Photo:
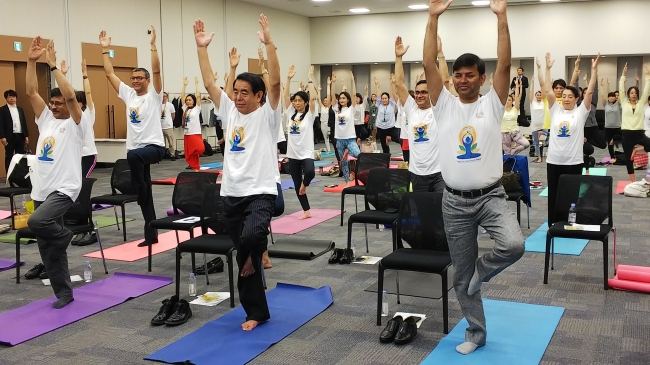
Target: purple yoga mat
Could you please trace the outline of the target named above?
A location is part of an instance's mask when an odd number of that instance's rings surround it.
[[[33,302],[18,308],[0,314],[0,339],[0,343],[13,346],[64,326],[122,303],[129,299],[137,297],[172,283],[172,278],[168,277],[123,273],[117,272],[112,276],[74,289],[74,301],[62,309],[52,309],[52,303],[56,300],[55,296]]]
[[[0,258],[0,271],[3,271],[11,269],[15,267],[16,266],[16,262],[15,260],[11,260]],[[24,262],[22,262],[21,261],[20,266],[24,265]]]
[[[94,204],[93,207],[93,211],[96,211],[111,208],[113,207],[113,205],[101,204]]]

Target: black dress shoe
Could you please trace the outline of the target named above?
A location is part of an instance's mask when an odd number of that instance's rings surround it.
[[[43,271],[39,274],[38,278],[41,279],[49,279],[49,276],[45,268],[43,268]]]
[[[85,238],[86,234],[87,233],[82,233],[84,234],[79,234],[75,235],[71,242],[71,245],[77,245],[79,240]]]
[[[150,245],[158,243],[158,238],[151,240],[150,239],[146,239],[141,242],[136,246],[140,247],[146,247]]]
[[[404,320],[399,329],[394,339],[394,343],[399,345],[411,343],[417,335],[417,328],[416,321],[414,317],[409,317]]]
[[[223,272],[224,270],[224,264],[223,260],[219,257],[218,257],[213,260],[209,261],[207,264],[208,273],[210,274]],[[204,266],[201,266],[196,268],[195,274],[198,275],[205,275],[205,271]]]
[[[173,313],[164,323],[169,326],[173,326],[180,325],[186,322],[192,317],[192,312],[189,304],[186,300],[182,299],[177,302]]]
[[[40,263],[36,265],[31,269],[25,273],[24,277],[27,279],[33,279],[38,278],[41,273],[45,270],[45,268],[44,264]]]
[[[343,254],[339,262],[339,264],[349,264],[352,262],[353,258],[353,253],[352,249],[351,249],[345,248],[347,249],[341,249],[343,250]]]
[[[340,260],[343,255],[343,249],[337,248],[335,248],[332,252],[331,256],[328,260],[329,265],[330,264],[334,264],[339,263]]]
[[[151,321],[151,325],[157,326],[165,324],[165,322],[173,313],[176,305],[178,301],[178,297],[179,296],[175,295],[170,298],[162,301],[162,305],[159,311],[153,318]]]
[[[393,341],[399,329],[403,323],[403,318],[400,316],[396,316],[388,321],[386,326],[380,335],[380,342],[384,343],[388,343]]]
[[[82,238],[75,243],[75,241],[72,242],[73,245],[80,246],[87,246],[93,244],[97,242],[97,238],[95,234],[87,233],[88,234],[84,234]]]

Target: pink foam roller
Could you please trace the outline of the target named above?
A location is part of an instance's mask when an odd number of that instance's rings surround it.
[[[620,267],[617,271],[617,275],[618,279],[623,280],[631,281],[635,282],[650,283],[650,273],[644,272],[635,271],[631,271],[621,270]]]
[[[621,270],[626,271],[630,271],[641,272],[650,273],[650,267],[637,266],[625,265],[618,265],[617,270],[617,272]]]
[[[618,275],[612,279],[608,279],[608,283],[610,287],[614,289],[625,290],[640,292],[646,293],[650,293],[650,283],[638,282],[623,280],[619,280]]]

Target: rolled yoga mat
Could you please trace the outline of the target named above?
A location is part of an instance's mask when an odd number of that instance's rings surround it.
[[[299,211],[290,215],[286,215],[280,218],[271,221],[271,229],[274,234],[283,234],[292,235],[312,227],[327,220],[329,220],[341,214],[340,210],[324,209],[311,209],[310,212],[312,216],[311,218],[300,220],[296,218],[300,217],[303,213],[303,211]]]
[[[268,246],[268,253],[270,257],[279,258],[305,260],[312,260],[330,251],[335,247],[335,242],[328,240],[319,240],[297,239],[282,238],[277,240],[274,244]]]
[[[642,283],[650,283],[650,272],[639,271],[631,270],[627,270],[619,266],[617,270],[617,276],[619,280],[623,280]]]
[[[168,277],[133,274],[116,272],[113,276],[84,285],[74,289],[74,301],[61,309],[54,309],[52,305],[56,300],[55,296],[35,301],[21,307],[0,314],[0,339],[0,343],[13,346],[57,329],[122,303],[129,299],[138,297],[172,283],[172,278]]]
[[[195,365],[211,365],[215,364],[242,365],[247,363],[286,337],[325,310],[333,303],[333,297],[329,285],[317,289],[308,287],[279,283],[275,288],[266,293],[271,319],[249,332],[242,331],[241,325],[245,320],[246,314],[241,306],[217,319],[209,322],[199,329],[146,357],[145,359],[172,364],[181,363],[191,363]]]
[[[3,271],[11,269],[16,267],[16,261],[14,260],[12,260],[0,258],[0,271]],[[21,262],[19,266],[23,266],[25,262]]]
[[[590,240],[582,239],[556,238],[554,240],[554,254],[571,255],[580,255]],[[530,252],[536,252],[545,253],[546,249],[546,234],[548,230],[547,220],[542,225],[529,236],[525,241],[525,251]]]
[[[625,265],[618,265],[617,270],[617,272],[621,270],[628,271],[633,271],[637,272],[650,273],[650,267],[637,266]]]
[[[650,283],[622,280],[617,275],[613,278],[608,279],[608,286],[614,289],[632,291],[646,293],[650,293]]]

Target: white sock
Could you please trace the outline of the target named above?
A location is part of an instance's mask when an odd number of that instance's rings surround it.
[[[461,354],[466,355],[471,353],[475,351],[475,350],[480,346],[476,344],[471,342],[464,342],[456,347],[456,351],[460,353]]]
[[[479,276],[478,270],[475,269],[475,271],[470,281],[467,292],[471,297],[473,295],[481,289],[482,281]]]

